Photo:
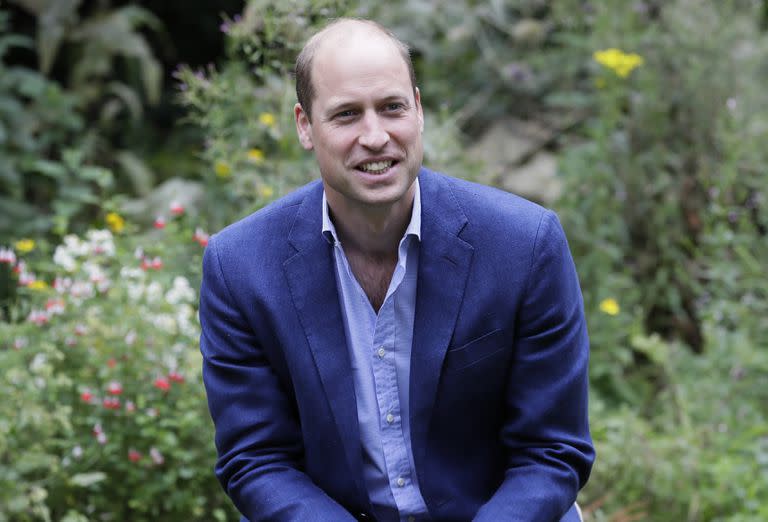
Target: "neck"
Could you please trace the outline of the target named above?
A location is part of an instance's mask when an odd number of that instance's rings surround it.
[[[335,198],[331,191],[326,192],[330,212],[338,235],[347,251],[352,250],[367,257],[380,259],[396,256],[399,243],[410,221],[413,205],[415,190],[414,183],[403,198],[391,205],[371,206],[357,206],[349,205],[341,198]]]

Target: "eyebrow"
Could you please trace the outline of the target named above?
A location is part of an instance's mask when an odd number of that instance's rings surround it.
[[[333,115],[344,110],[358,106],[360,102],[343,100],[333,104],[324,112],[328,115]],[[395,101],[401,102],[410,108],[411,104],[409,99],[407,96],[399,94],[392,94],[376,100],[376,105],[389,103]]]

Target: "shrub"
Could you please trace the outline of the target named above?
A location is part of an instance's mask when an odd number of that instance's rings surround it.
[[[0,323],[0,367],[4,377],[0,383],[0,487],[0,502],[5,508],[0,520],[232,520],[233,510],[211,472],[215,457],[212,426],[208,416],[200,373],[199,330],[195,312],[201,251],[208,237],[201,231],[194,232],[183,214],[145,235],[130,234],[131,227],[112,214],[108,219],[112,229],[91,230],[83,237],[67,234],[50,259],[17,256],[15,263],[5,255],[4,269],[12,265],[22,286],[15,316],[20,322]]]

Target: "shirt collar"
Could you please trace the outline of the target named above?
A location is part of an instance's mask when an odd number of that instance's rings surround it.
[[[421,201],[419,180],[417,176],[414,182],[415,186],[413,206],[412,211],[411,218],[403,237],[413,236],[420,241],[421,225]],[[335,227],[330,218],[329,209],[325,191],[323,191],[322,202],[322,233],[329,243],[334,244],[339,242]]]

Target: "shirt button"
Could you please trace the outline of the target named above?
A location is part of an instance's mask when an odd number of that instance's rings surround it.
[[[384,347],[380,347],[377,352],[379,357],[382,358],[385,356],[386,352],[385,348]]]
[[[405,485],[405,480],[403,477],[399,477],[396,481],[397,486],[402,487]]]
[[[386,422],[390,424],[394,422],[394,415],[390,413],[389,412],[386,416]]]

